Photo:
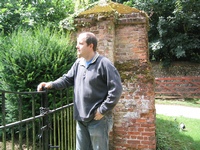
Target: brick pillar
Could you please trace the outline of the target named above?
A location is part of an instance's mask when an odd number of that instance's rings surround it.
[[[87,13],[80,14],[75,20],[78,34],[83,31],[90,31],[96,34],[99,42],[98,45],[98,52],[107,57],[113,62],[119,71],[122,79],[123,89],[122,97],[114,110],[114,125],[113,130],[110,135],[110,150],[156,150],[155,127],[155,113],[154,90],[154,79],[152,72],[151,65],[148,58],[148,20],[146,15],[138,10],[116,3],[110,3],[106,6],[95,6],[95,9],[91,8]],[[129,13],[124,13],[120,10],[129,10]],[[102,12],[95,12],[95,10],[105,10]],[[111,6],[113,9],[109,10]],[[116,9],[116,11],[112,10]]]

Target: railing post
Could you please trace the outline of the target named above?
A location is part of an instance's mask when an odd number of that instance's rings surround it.
[[[5,110],[5,92],[2,92],[2,125],[5,126],[6,125],[5,116],[6,116],[5,113],[6,115]],[[6,130],[4,127],[3,132],[2,136],[4,137],[2,137],[3,145],[3,150],[6,150]]]
[[[19,116],[18,120],[19,118],[19,121],[22,121],[22,101],[21,94],[19,94],[18,99],[18,106]],[[19,149],[22,149],[22,124],[20,124],[19,127]]]
[[[46,128],[41,132],[43,132],[42,141],[42,149],[44,150],[48,150],[49,148],[49,126],[48,128],[49,122],[48,115],[44,114],[45,115],[42,120],[42,123],[43,127],[41,128]],[[42,107],[45,109],[49,108],[48,107],[48,96],[47,98],[48,93],[46,89],[45,90],[45,91],[42,95]]]

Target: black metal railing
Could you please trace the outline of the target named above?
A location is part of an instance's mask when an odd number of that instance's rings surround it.
[[[72,93],[70,90],[48,91],[47,90],[39,92],[12,92],[8,91],[0,90],[0,112],[1,110],[0,119],[0,150],[13,150],[17,149],[24,150],[22,149],[33,150],[47,150],[51,149],[66,150],[75,150],[75,122],[73,119],[73,112]]]

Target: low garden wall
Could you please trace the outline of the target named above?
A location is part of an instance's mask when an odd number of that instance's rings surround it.
[[[174,99],[195,98],[200,98],[200,64],[196,63],[184,62],[175,62],[168,68],[163,68],[161,64],[161,63],[156,62],[152,62],[152,68],[155,79],[155,98],[160,99]]]
[[[162,64],[158,62],[151,62],[154,76],[157,78],[164,77],[175,77],[192,76],[200,76],[200,65],[199,63],[183,62],[173,62],[169,68],[166,68],[162,67]]]

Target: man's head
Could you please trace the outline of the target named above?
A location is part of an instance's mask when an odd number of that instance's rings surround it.
[[[93,50],[96,51],[97,47],[97,39],[95,35],[96,34],[94,34],[91,32],[84,32],[80,34],[79,37],[81,37],[85,38],[85,41],[89,47],[90,44],[93,44]]]
[[[77,52],[78,56],[81,57],[85,58],[86,60],[89,59],[90,59],[90,57],[94,55],[94,53],[97,49],[97,39],[95,35],[93,33],[89,32],[84,32],[80,34],[79,35],[77,39],[77,46],[76,44]]]

